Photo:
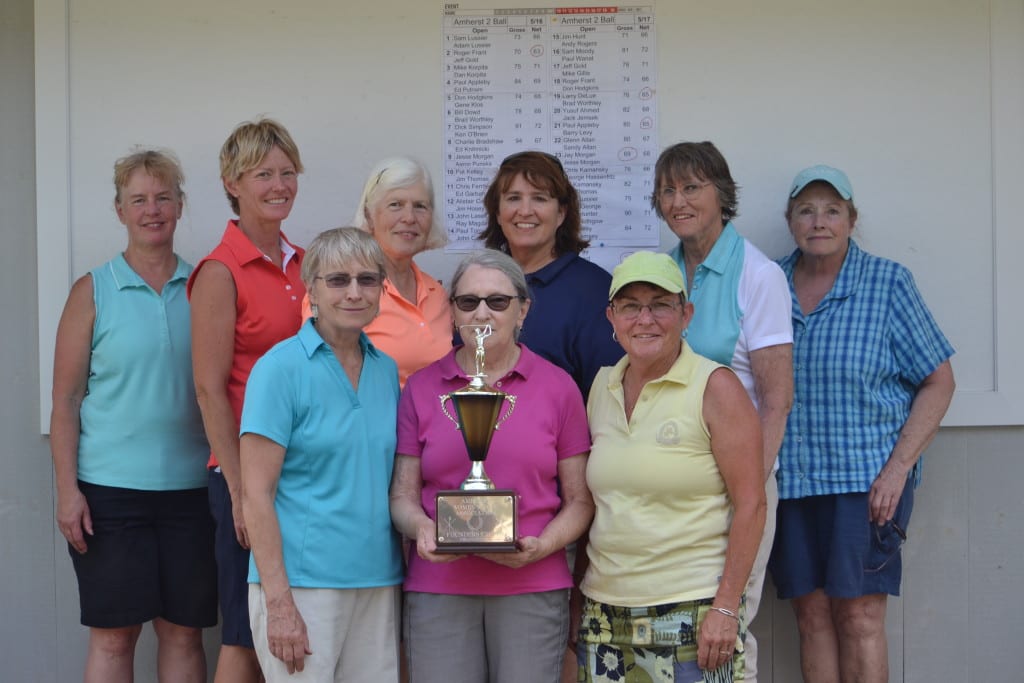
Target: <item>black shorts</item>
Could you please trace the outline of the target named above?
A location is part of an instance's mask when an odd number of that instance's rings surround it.
[[[217,601],[213,522],[209,513],[206,488],[172,491],[148,491],[95,485],[79,481],[79,486],[88,504],[95,534],[84,536],[88,549],[83,555],[68,546],[78,581],[82,625],[100,628],[119,628],[141,624],[158,617],[177,625],[195,628],[213,627],[217,622]]]

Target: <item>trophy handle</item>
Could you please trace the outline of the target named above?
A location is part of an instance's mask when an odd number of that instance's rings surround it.
[[[508,404],[508,407],[503,417],[500,417],[495,426],[496,431],[500,429],[501,424],[508,420],[514,409],[516,400],[516,396],[510,394],[506,394],[505,399]],[[443,408],[443,401],[442,406]]]
[[[448,412],[446,405],[446,401],[451,399],[450,394],[439,395],[442,413],[454,424],[456,430],[459,431],[460,427],[458,419]]]

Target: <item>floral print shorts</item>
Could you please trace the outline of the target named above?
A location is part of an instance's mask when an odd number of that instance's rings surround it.
[[[585,599],[577,645],[578,679],[579,683],[730,683],[744,679],[743,643],[746,633],[745,618],[741,609],[736,647],[732,659],[714,671],[704,671],[697,666],[697,633],[700,624],[712,604],[712,598],[647,607],[619,607]]]

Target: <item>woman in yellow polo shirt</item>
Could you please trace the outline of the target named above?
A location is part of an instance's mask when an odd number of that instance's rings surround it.
[[[626,356],[614,366],[599,370],[589,395],[588,416],[593,444],[586,477],[597,507],[584,558],[590,562],[580,587],[585,599],[576,648],[583,681],[627,681],[626,671],[643,672],[660,681],[729,683],[743,674],[743,592],[758,548],[765,517],[761,431],[758,416],[738,377],[728,368],[693,352],[681,336],[694,315],[679,267],[668,255],[637,251],[613,270],[607,315]]]

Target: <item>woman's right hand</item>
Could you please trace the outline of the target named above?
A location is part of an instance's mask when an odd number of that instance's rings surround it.
[[[85,539],[85,534],[93,535],[93,528],[89,508],[85,497],[77,487],[69,495],[58,498],[57,519],[58,526],[62,534],[73,548],[80,554],[84,554],[88,549]]]
[[[434,563],[447,563],[463,558],[462,554],[436,553],[437,548],[435,534],[435,525],[433,521],[428,519],[427,522],[420,525],[417,530],[416,546],[417,554],[424,560]]]
[[[267,634],[268,644],[271,654],[285,663],[289,674],[304,671],[304,657],[312,654],[305,622],[296,606],[290,590],[279,597],[273,599],[267,598]]]

